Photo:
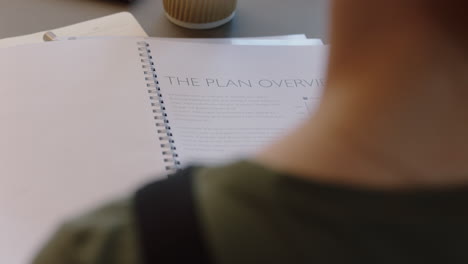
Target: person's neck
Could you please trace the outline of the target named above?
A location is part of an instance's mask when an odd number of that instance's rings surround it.
[[[328,83],[321,105],[315,115],[299,129],[286,138],[262,152],[257,158],[259,162],[279,170],[308,178],[369,187],[388,188],[401,188],[447,186],[460,183],[468,183],[468,70],[467,51],[438,32],[407,29],[406,34],[396,31],[380,36],[366,38],[367,43],[354,43],[350,49],[336,51],[332,45]]]

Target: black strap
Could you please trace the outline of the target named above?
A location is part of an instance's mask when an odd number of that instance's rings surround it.
[[[137,224],[139,227],[143,258],[144,264],[171,263],[186,263],[203,264],[211,262],[206,249],[196,208],[195,207],[193,187],[193,168],[188,168],[168,177],[167,179],[150,184],[142,188],[136,193],[135,202]]]

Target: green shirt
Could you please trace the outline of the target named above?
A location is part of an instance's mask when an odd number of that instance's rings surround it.
[[[211,252],[216,263],[422,263],[468,263],[468,251],[464,248],[468,243],[468,212],[465,208],[468,203],[468,189],[440,191],[426,191],[386,192],[358,189],[342,186],[318,183],[284,175],[249,162],[241,162],[223,167],[213,168],[200,168],[195,171],[195,198]],[[131,198],[113,202],[80,218],[72,220],[62,227],[38,256],[34,264],[76,263],[85,264],[141,263],[137,230],[134,220]]]

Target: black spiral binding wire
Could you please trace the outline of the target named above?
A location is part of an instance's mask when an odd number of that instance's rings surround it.
[[[151,53],[151,50],[148,43],[144,41],[137,42],[139,54],[141,58],[141,61],[149,96],[157,130],[159,137],[160,145],[163,150],[162,153],[166,165],[165,169],[172,172],[176,171],[180,167],[180,163],[178,160],[178,156],[176,152],[175,142],[173,139],[171,129],[166,111],[163,98],[159,84],[158,78]]]

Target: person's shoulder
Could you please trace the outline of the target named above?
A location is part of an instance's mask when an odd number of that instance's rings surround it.
[[[255,190],[257,192],[261,189],[268,188],[273,184],[284,176],[279,173],[272,170],[252,161],[246,160],[214,167],[203,167],[197,168],[194,172],[196,179],[196,183],[200,186],[222,188],[230,188],[235,186],[235,188],[243,188],[243,187]]]
[[[136,226],[134,222],[133,207],[133,198],[125,198],[108,203],[88,213],[76,218],[67,221],[59,228],[46,245],[39,253],[33,262],[35,264],[75,263],[92,264],[106,263],[107,264],[140,263],[140,258],[138,250],[138,243],[136,235]]]

